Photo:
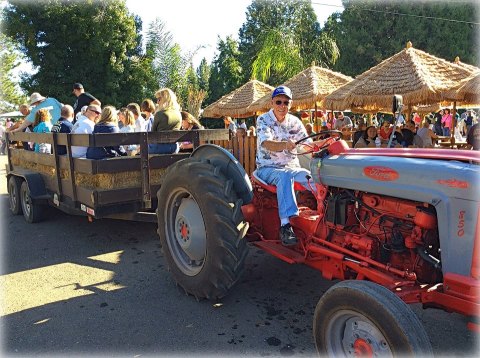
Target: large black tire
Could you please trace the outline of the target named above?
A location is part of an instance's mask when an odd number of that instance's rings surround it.
[[[226,178],[218,167],[214,166],[207,161],[189,157],[172,165],[167,172],[157,195],[158,199],[158,232],[166,260],[175,281],[188,293],[198,298],[217,299],[226,295],[229,290],[239,279],[244,269],[244,264],[248,249],[244,237],[249,225],[244,221],[241,210],[242,202],[233,189],[233,181]]]
[[[22,182],[22,179],[16,176],[13,175],[9,177],[8,184],[9,204],[11,212],[15,215],[19,215],[22,214],[22,208],[20,200],[20,190]]]
[[[399,298],[393,293],[384,287],[368,281],[343,281],[331,287],[320,299],[315,310],[313,325],[313,332],[317,351],[322,356],[336,357],[360,355],[369,356],[434,356],[428,336],[416,314]]]
[[[27,182],[23,181],[20,188],[20,197],[22,209],[25,220],[29,223],[34,223],[38,222],[42,220],[45,208],[45,205],[38,203],[34,202],[31,197]]]

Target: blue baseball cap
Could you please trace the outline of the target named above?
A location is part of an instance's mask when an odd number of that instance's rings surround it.
[[[291,99],[292,99],[292,93],[290,89],[288,87],[284,86],[280,86],[276,88],[275,89],[272,94],[272,98],[273,98],[280,95],[284,95]]]

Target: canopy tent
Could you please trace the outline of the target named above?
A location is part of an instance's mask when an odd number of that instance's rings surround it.
[[[327,96],[325,103],[326,107],[338,110],[359,107],[368,110],[378,110],[391,107],[393,94],[403,95],[403,104],[410,107],[417,105],[428,105],[441,102],[447,99],[445,94],[452,89],[457,88],[459,82],[479,69],[474,66],[463,64],[457,64],[449,62],[412,47],[410,41],[406,48],[360,75],[353,80]]]
[[[14,112],[3,113],[5,114],[0,114],[0,118],[18,117],[22,117],[24,116],[21,112],[17,111],[12,111]]]
[[[255,115],[255,111],[253,111],[248,107],[257,100],[267,94],[271,94],[274,88],[269,85],[257,80],[251,80],[237,89],[225,95],[215,102],[208,106],[203,110],[202,117],[218,118],[224,116],[229,116],[237,118],[246,118]]]
[[[353,80],[351,77],[311,64],[313,65],[297,74],[283,84],[292,90],[293,100],[292,110],[310,109],[322,104],[325,97],[336,89]],[[249,107],[256,112],[264,112],[269,110],[271,106],[270,99],[270,93],[261,98]]]

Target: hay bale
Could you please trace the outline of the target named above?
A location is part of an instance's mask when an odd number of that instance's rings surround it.
[[[138,171],[129,171],[114,173],[109,173],[91,174],[76,172],[75,175],[75,181],[77,186],[79,186],[94,190],[97,189],[101,190],[110,189],[120,189],[132,187],[141,187],[142,175],[139,169]],[[31,160],[25,160],[20,153],[16,151],[12,151],[11,161],[14,166],[34,171],[53,178],[56,174],[55,167],[39,164]],[[162,169],[154,169],[150,171],[150,184],[161,184],[162,178],[166,171],[163,167]],[[60,176],[62,179],[69,180],[70,178],[69,170],[65,169],[60,169]],[[30,153],[36,155],[44,155],[46,154]]]

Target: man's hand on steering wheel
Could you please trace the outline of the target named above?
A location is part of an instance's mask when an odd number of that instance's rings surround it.
[[[307,148],[305,152],[299,153],[292,153],[295,154],[310,154],[316,152],[318,152],[327,147],[332,143],[339,140],[343,138],[343,132],[336,130],[325,130],[300,139],[294,144],[297,145],[302,144],[306,148]],[[311,143],[302,143],[309,139],[317,137],[327,137],[322,139]],[[330,136],[333,134],[334,136]]]

